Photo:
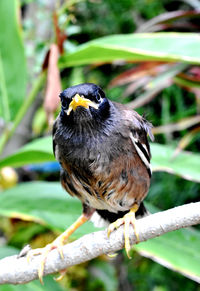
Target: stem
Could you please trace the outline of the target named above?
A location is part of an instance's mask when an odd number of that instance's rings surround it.
[[[46,71],[43,71],[38,77],[34,84],[32,89],[30,93],[26,99],[25,99],[23,104],[19,110],[14,120],[10,129],[5,129],[0,140],[0,154],[1,154],[5,146],[8,141],[13,135],[17,127],[25,115],[27,111],[32,104],[36,97],[42,85],[43,85],[46,78]]]

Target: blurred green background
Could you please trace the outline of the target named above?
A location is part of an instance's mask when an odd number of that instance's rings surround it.
[[[55,162],[52,152],[51,130],[53,121],[59,112],[59,92],[69,86],[84,82],[92,82],[101,86],[111,100],[126,103],[129,107],[146,116],[154,125],[155,142],[151,144],[153,175],[150,191],[145,201],[147,208],[152,212],[163,210],[187,203],[199,201],[200,195],[200,69],[200,44],[199,31],[200,1],[141,0],[106,1],[96,0],[91,1],[77,0],[60,1],[52,0],[12,0],[0,2],[0,200],[0,258],[17,253],[28,242],[34,248],[44,246],[72,223],[81,213],[81,204],[77,199],[73,199],[62,190],[59,181],[59,165]],[[55,282],[52,276],[46,277],[44,287],[37,281],[21,286],[4,285],[0,287],[0,291],[15,290],[92,290],[106,291],[153,290],[157,291],[174,290],[200,290],[200,226],[177,231],[138,245],[133,248],[131,261],[122,250],[114,260],[104,256],[83,264],[69,268],[65,277],[60,283]],[[72,240],[85,234],[96,230],[89,221],[75,233]]]

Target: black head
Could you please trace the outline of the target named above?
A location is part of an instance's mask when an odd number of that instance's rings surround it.
[[[92,83],[84,83],[74,86],[70,87],[66,89],[60,94],[62,110],[61,111],[62,118],[69,120],[74,120],[81,121],[85,120],[101,118],[101,119],[105,118],[108,113],[109,109],[109,102],[106,97],[102,89],[98,86]],[[86,100],[86,106],[82,106],[81,103],[75,106],[73,106],[75,96],[77,95]]]

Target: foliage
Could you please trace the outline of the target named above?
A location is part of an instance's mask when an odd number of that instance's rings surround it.
[[[1,34],[0,41],[0,80],[1,78],[0,87],[1,104],[0,109],[0,116],[2,116],[6,122],[13,120],[16,114],[25,98],[26,82],[26,62],[23,43],[22,42],[21,34],[21,30],[18,24],[17,13],[17,3],[15,0],[11,0],[10,2],[5,1],[1,1],[0,6],[0,13],[1,18],[0,33]],[[8,18],[10,21],[8,26]],[[14,47],[14,53],[12,52]]]
[[[63,87],[83,82],[95,82],[106,88],[107,95],[113,100],[125,103],[132,108],[136,108],[140,114],[147,112],[155,127],[156,143],[152,145],[152,164],[154,172],[152,186],[147,198],[149,210],[156,206],[164,209],[199,199],[199,131],[199,119],[200,105],[199,101],[200,71],[198,66],[200,62],[199,53],[200,45],[196,18],[200,16],[198,12],[188,7],[184,10],[181,3],[175,3],[177,11],[171,12],[171,1],[122,1],[114,4],[111,0],[96,3],[85,1],[67,1],[61,6],[54,9],[50,30],[55,32],[50,40],[34,39],[35,50],[32,54],[35,62],[31,71],[36,72],[36,64],[43,68],[36,78],[30,71],[29,75],[35,80],[28,85],[26,64],[30,57],[27,44],[33,25],[26,18],[22,20],[25,36],[23,41],[22,30],[18,17],[19,8],[16,0],[12,0],[9,4],[5,1],[0,2],[0,115],[1,125],[0,152],[4,151],[8,142],[17,132],[17,127],[22,121],[26,113],[45,86],[46,79],[52,71],[49,66],[52,43],[56,43],[61,56],[58,63]],[[0,197],[0,227],[4,232],[8,245],[1,248],[1,256],[14,253],[25,244],[31,241],[33,246],[38,246],[43,244],[72,223],[81,211],[80,202],[65,193],[58,182],[32,181],[25,183],[19,183],[15,187],[2,191]],[[122,272],[122,268],[127,268],[125,282],[129,285],[133,284],[140,290],[147,290],[138,278],[146,277],[151,288],[165,290],[177,290],[176,277],[182,288],[187,285],[192,290],[198,287],[195,283],[166,270],[160,266],[136,255],[132,262],[123,262],[117,266],[104,258],[73,269],[63,284],[67,288],[77,290],[118,290],[117,273]],[[200,281],[199,264],[199,247],[200,233],[198,228],[181,230],[138,245],[134,249],[141,254],[196,281]],[[53,161],[51,137],[37,137],[46,135],[48,126],[45,119],[45,109],[49,121],[54,114],[57,100],[51,99],[53,106],[47,110],[43,105],[34,112],[33,141],[18,149],[13,145],[13,151],[6,157],[2,155],[0,162],[0,168],[8,166],[17,168],[20,180],[56,180],[59,175],[40,172],[37,167],[37,163]],[[1,286],[0,290],[29,290],[33,289],[62,290],[61,286],[48,277],[45,281],[45,287],[41,287],[37,281],[23,286]],[[30,5],[34,5],[45,14],[43,1],[36,1],[21,1],[22,12],[26,11]],[[91,223],[87,223],[75,233],[74,237],[78,237],[88,232],[95,230]],[[181,20],[186,32],[179,31]],[[52,86],[47,81],[47,88],[53,90]],[[29,87],[29,94],[25,93],[26,87]],[[46,58],[41,60],[49,48]],[[25,57],[25,48],[29,58]],[[183,151],[186,147],[189,152]]]
[[[179,61],[197,64],[200,64],[198,50],[200,45],[200,41],[197,34],[159,33],[143,33],[141,34],[132,34],[108,36],[98,39],[93,40],[82,45],[73,53],[62,56],[59,64],[61,68],[65,68],[69,66],[77,66],[102,62],[109,62],[121,59],[128,61],[140,62],[145,61]],[[174,43],[173,48],[171,45],[172,41]]]

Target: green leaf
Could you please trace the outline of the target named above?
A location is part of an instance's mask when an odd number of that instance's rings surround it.
[[[134,246],[134,250],[135,249],[142,255],[151,259],[168,268],[178,272],[193,280],[194,280],[200,283],[200,232],[191,228],[189,229],[182,229],[172,232],[166,234],[160,237],[152,239]]]
[[[34,164],[48,161],[52,161],[55,160],[53,153],[52,146],[52,137],[50,136],[48,137],[41,138],[34,140],[35,141],[29,143],[23,147],[18,151],[10,156],[7,157],[1,160],[0,161],[0,168],[6,166],[19,167],[30,164]]]
[[[153,171],[162,171],[167,172],[171,174],[175,174],[180,176],[183,178],[191,181],[200,182],[200,169],[199,165],[200,161],[200,155],[195,153],[182,151],[176,158],[172,158],[173,154],[174,154],[175,148],[171,146],[167,145],[163,145],[154,143],[155,144],[151,144],[152,160],[152,167]]]
[[[81,215],[82,211],[82,207],[81,203],[77,198],[73,198],[62,189],[60,183],[46,182],[32,182],[28,183],[24,183],[20,184],[15,187],[5,191],[1,192],[0,199],[0,215],[8,217],[21,218],[19,219],[38,222],[47,226],[52,229],[64,231],[68,227]],[[91,222],[87,222],[75,232],[75,236],[78,237],[86,233],[91,232],[95,230]]]
[[[5,257],[15,255],[19,253],[19,250],[13,247],[9,246],[1,246],[0,249],[0,259],[1,259]]]
[[[66,291],[70,289],[64,289],[57,283],[55,281],[52,276],[47,276],[43,278],[44,282],[44,286],[43,284],[42,286],[38,279],[34,281],[24,285],[12,285],[8,284],[2,285],[0,287],[0,291],[47,291],[51,290],[58,291]]]
[[[17,17],[18,17],[17,0],[10,0],[8,1],[0,1],[0,101],[0,114],[6,121],[13,120],[23,101],[25,96],[27,76],[26,75],[26,65],[24,49],[22,42],[22,38],[21,34],[20,27]]]
[[[199,54],[200,46],[200,39],[198,34],[192,33],[137,33],[139,34],[116,35],[108,36],[100,38],[79,46],[75,52],[61,56],[59,64],[61,68],[73,66],[77,66],[102,62],[110,62],[120,59],[130,61],[162,61],[183,62],[196,64],[200,64],[200,58]]]

